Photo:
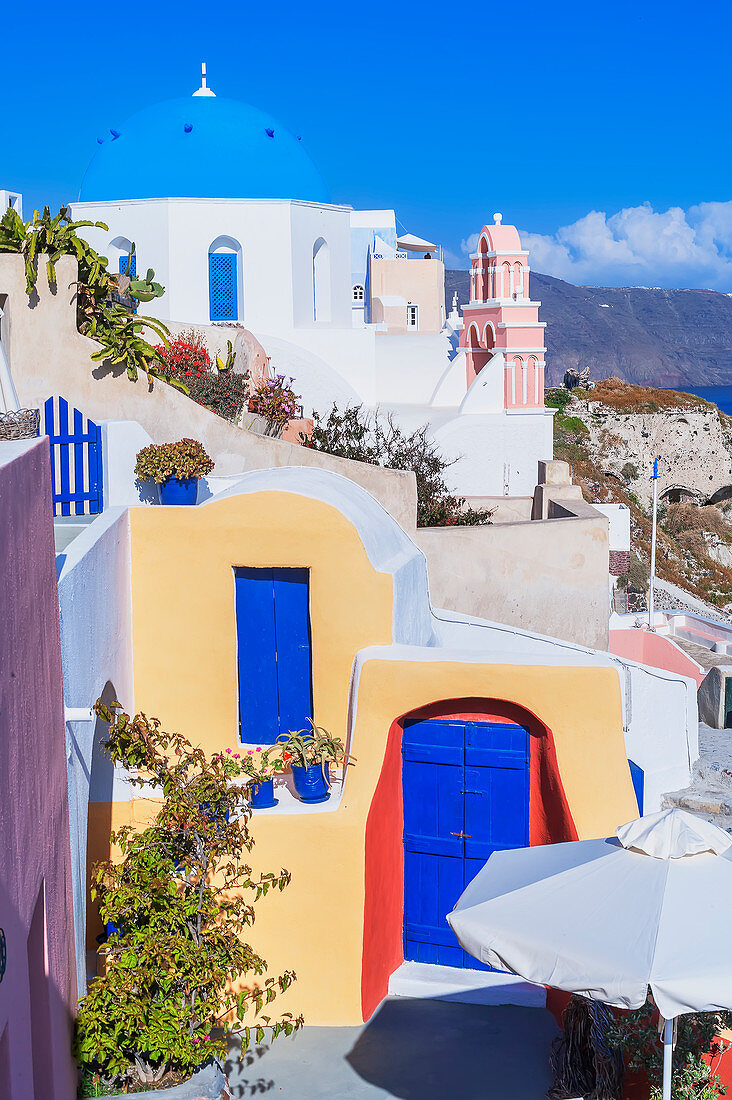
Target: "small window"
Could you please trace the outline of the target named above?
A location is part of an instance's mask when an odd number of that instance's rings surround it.
[[[364,285],[357,284],[353,286],[352,290],[353,302],[363,302],[365,297]]]
[[[418,329],[418,305],[407,305],[407,329]]]

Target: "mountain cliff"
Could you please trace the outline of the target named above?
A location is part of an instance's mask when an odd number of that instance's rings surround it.
[[[592,379],[618,377],[627,381],[676,388],[732,384],[732,296],[706,290],[673,290],[634,288],[581,287],[532,271],[530,275],[530,297],[541,302],[540,319],[547,322],[547,387],[559,384],[567,367],[590,368]],[[446,271],[446,305],[449,312],[455,290],[461,305],[469,301],[469,276],[467,271]]]

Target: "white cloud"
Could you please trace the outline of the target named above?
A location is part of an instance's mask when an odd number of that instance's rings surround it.
[[[594,210],[551,235],[521,231],[522,245],[529,250],[532,269],[580,284],[621,286],[628,285],[705,288],[732,292],[732,201],[703,203],[688,209],[673,207],[664,212],[654,210],[649,203],[623,209],[609,216],[604,212]],[[474,250],[476,237],[461,243],[462,252]]]

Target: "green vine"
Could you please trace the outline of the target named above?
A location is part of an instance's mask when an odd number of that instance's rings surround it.
[[[136,382],[139,372],[146,373],[149,382],[163,375],[161,354],[143,335],[149,329],[167,346],[169,331],[159,320],[134,313],[135,303],[162,296],[165,288],[154,282],[154,272],[150,268],[145,279],[130,279],[128,275],[119,276],[108,271],[108,259],[95,251],[77,232],[82,227],[109,229],[104,222],[72,221],[67,206],[52,218],[46,206],[41,214],[35,210],[31,220],[25,223],[15,210],[8,208],[0,221],[0,253],[18,253],[24,257],[27,295],[31,297],[36,291],[40,259],[45,256],[47,278],[52,291],[56,292],[56,265],[61,256],[74,256],[78,264],[77,299],[77,325],[79,332],[101,344],[101,349],[90,356],[92,361],[124,365],[129,378]],[[187,392],[185,384],[169,378],[168,383]]]

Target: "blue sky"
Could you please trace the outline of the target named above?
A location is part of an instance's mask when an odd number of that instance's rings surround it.
[[[496,209],[530,235],[533,267],[578,282],[708,286],[732,292],[732,151],[729,139],[730,86],[725,53],[732,28],[732,5],[716,0],[694,7],[676,2],[554,2],[437,4],[372,0],[367,4],[237,3],[221,0],[213,8],[183,0],[138,6],[77,3],[64,15],[46,0],[38,0],[31,21],[23,5],[7,5],[3,15],[3,64],[0,70],[0,187],[23,190],[27,217],[35,205],[74,199],[98,136],[150,102],[193,92],[205,58],[214,91],[262,106],[301,136],[336,200],[362,207],[393,207],[408,230],[443,243],[453,266],[466,266],[472,236]]]

